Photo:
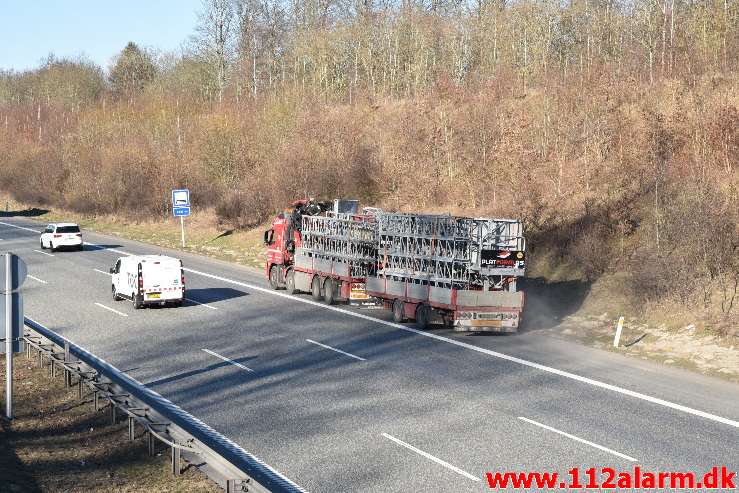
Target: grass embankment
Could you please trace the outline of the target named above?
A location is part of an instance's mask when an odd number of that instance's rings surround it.
[[[221,488],[183,460],[183,474],[178,476],[171,474],[170,449],[157,441],[157,454],[153,457],[148,456],[148,441],[141,427],[136,427],[136,438],[132,443],[128,439],[128,428],[126,419],[112,425],[107,407],[94,411],[92,394],[86,393],[80,400],[77,387],[66,389],[61,371],[52,379],[48,364],[44,369],[39,369],[36,361],[19,354],[14,357],[14,391],[13,420],[6,418],[6,397],[3,391],[0,421],[0,493],[73,492],[220,492]],[[5,382],[6,369],[4,356],[0,368],[0,379]]]

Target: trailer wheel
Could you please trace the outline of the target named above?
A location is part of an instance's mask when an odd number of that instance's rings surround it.
[[[405,320],[404,311],[404,303],[399,299],[395,299],[392,305],[393,321],[396,323],[400,323]]]
[[[311,285],[311,293],[314,301],[320,301],[324,298],[321,292],[321,284],[319,275],[315,275],[312,280]]]
[[[323,287],[324,300],[327,305],[332,305],[334,302],[334,291],[333,282],[332,278],[328,277],[325,281]]]
[[[269,277],[269,281],[271,288],[275,290],[278,289],[279,283],[279,272],[278,267],[277,265],[273,265],[270,269]]]
[[[416,324],[419,329],[423,329],[427,328],[429,323],[428,310],[427,306],[422,303],[418,304],[415,312]]]
[[[295,285],[294,275],[294,271],[292,268],[287,271],[286,276],[285,283],[286,281],[286,291],[288,295],[292,295],[296,292]]]

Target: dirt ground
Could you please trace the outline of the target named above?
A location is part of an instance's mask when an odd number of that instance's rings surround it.
[[[572,281],[551,284],[532,279],[523,287],[526,291],[525,320],[524,330],[537,332],[543,335],[574,341],[585,345],[727,380],[739,383],[739,335],[721,335],[709,326],[687,319],[682,322],[673,320],[669,323],[646,323],[635,316],[630,316],[628,307],[611,302],[601,289],[586,282]],[[625,317],[618,346],[613,347],[620,315]]]

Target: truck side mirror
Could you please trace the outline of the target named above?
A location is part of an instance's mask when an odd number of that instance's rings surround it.
[[[273,239],[274,235],[274,231],[275,230],[271,229],[264,232],[264,242],[263,244],[267,246],[275,244],[274,243]]]

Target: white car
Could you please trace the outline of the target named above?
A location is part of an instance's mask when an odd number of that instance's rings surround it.
[[[114,301],[125,299],[132,300],[135,309],[154,304],[161,305],[171,304],[175,306],[182,306],[185,294],[185,284],[184,271],[181,260],[167,256],[153,255],[134,256],[120,257],[114,267],[109,270],[112,276],[112,297]]]
[[[42,232],[40,240],[40,245],[41,249],[49,248],[53,253],[59,248],[74,248],[78,250],[83,250],[83,242],[82,233],[78,225],[74,223],[51,223]]]

